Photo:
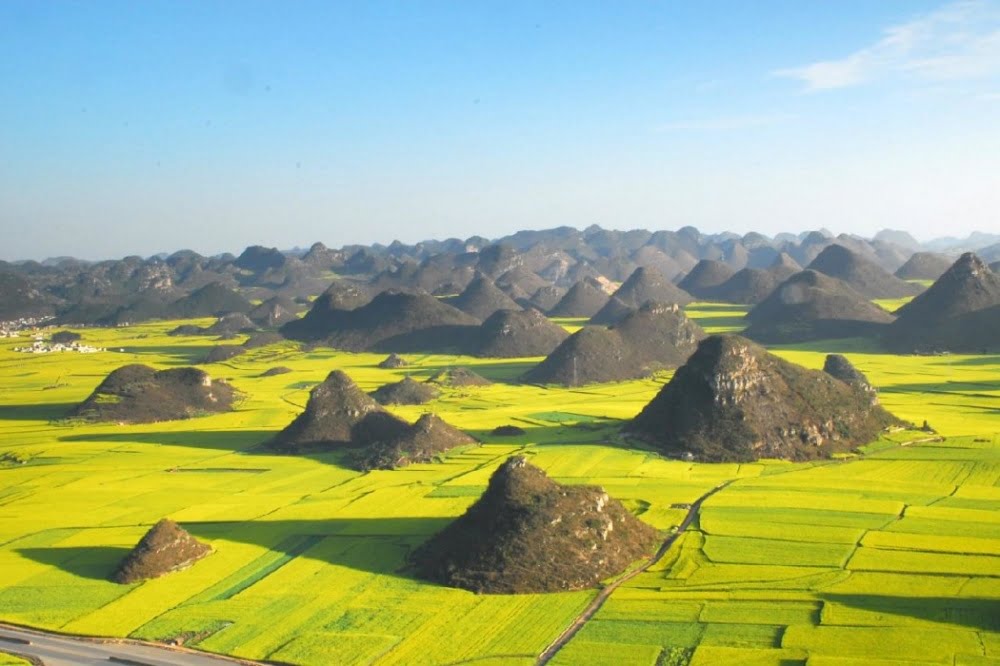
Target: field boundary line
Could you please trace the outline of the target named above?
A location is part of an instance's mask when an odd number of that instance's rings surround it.
[[[603,606],[614,591],[633,578],[660,562],[681,535],[685,533],[697,517],[703,503],[712,496],[731,484],[738,479],[730,479],[716,486],[701,496],[692,503],[685,517],[676,530],[672,531],[661,544],[655,553],[639,567],[621,576],[602,589],[597,595],[572,622],[537,658],[535,666],[544,666],[566,645]]]

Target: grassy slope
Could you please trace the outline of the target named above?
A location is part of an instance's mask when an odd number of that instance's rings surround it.
[[[429,408],[485,440],[484,446],[453,453],[440,463],[361,475],[337,466],[337,456],[281,457],[260,452],[257,445],[301,410],[310,387],[338,366],[368,390],[411,373],[419,377],[456,362],[497,380],[516,376],[533,362],[414,356],[415,367],[394,371],[375,368],[382,355],[294,352],[292,346],[269,347],[206,369],[215,377],[228,377],[247,397],[236,413],[150,426],[76,425],[48,422],[88,394],[108,371],[130,361],[164,367],[196,361],[213,341],[163,336],[176,323],[84,332],[86,342],[127,351],[83,356],[31,356],[11,353],[15,341],[0,340],[0,456],[11,453],[0,478],[0,619],[64,631],[161,639],[183,635],[202,649],[297,663],[447,663],[494,655],[507,663],[529,663],[590,599],[592,591],[542,596],[482,596],[420,583],[400,571],[407,551],[465,509],[483,489],[490,473],[508,454],[523,452],[560,482],[601,484],[655,526],[665,530],[682,519],[683,505],[727,478],[741,479],[707,503],[700,524],[660,566],[624,586],[557,658],[560,663],[656,662],[729,663],[820,663],[828,655],[864,660],[873,653],[938,663],[977,663],[975,657],[1000,657],[995,598],[1000,597],[1000,487],[1000,357],[891,357],[854,341],[780,349],[781,356],[819,368],[827,351],[842,351],[881,388],[885,405],[907,420],[927,420],[950,439],[943,444],[876,443],[865,459],[824,464],[696,465],[614,447],[613,419],[629,418],[651,398],[665,377],[621,385],[552,390],[503,384],[449,392]],[[104,580],[127,549],[162,516],[171,516],[217,551],[189,570],[140,585],[121,587]],[[738,328],[739,307],[700,304],[689,309],[710,331]],[[518,423],[528,434],[513,440],[490,439],[487,431],[502,423]],[[292,374],[259,379],[260,371],[277,364],[293,367]],[[422,406],[394,410],[411,420],[426,408]]]

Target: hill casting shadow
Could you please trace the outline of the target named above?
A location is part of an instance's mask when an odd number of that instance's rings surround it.
[[[877,595],[825,594],[821,597],[827,601],[875,613],[897,615],[924,620],[966,627],[975,630],[996,632],[1000,630],[1000,599],[977,598],[973,599],[929,597],[901,597]]]
[[[0,405],[0,420],[23,421],[50,421],[64,418],[78,404],[74,403],[54,403],[7,405]]]
[[[275,435],[278,430],[221,430],[219,431],[195,431],[109,432],[63,436],[58,438],[60,442],[123,442],[180,446],[218,450],[238,451],[244,453],[274,453],[258,450],[263,443]]]
[[[133,549],[126,547],[98,546],[78,546],[74,547],[26,548],[16,549],[16,553],[42,564],[55,567],[76,576],[96,580],[109,581],[112,574],[124,558]]]

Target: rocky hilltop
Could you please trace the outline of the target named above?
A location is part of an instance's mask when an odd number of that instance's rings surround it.
[[[844,357],[828,359],[825,372],[810,370],[781,359],[745,338],[733,335],[707,337],[684,366],[678,369],[671,380],[626,428],[669,455],[691,455],[702,461],[750,461],[762,458],[777,458],[800,461],[826,457],[874,441],[882,430],[899,422],[881,407],[867,382]]]
[[[194,367],[175,368],[158,371],[146,365],[132,364],[116,369],[107,376],[89,397],[72,410],[69,416],[91,421],[127,423],[148,423],[189,418],[208,413],[230,411],[236,394],[232,387],[224,381],[213,381],[207,373]]]
[[[491,477],[486,491],[467,512],[416,550],[410,557],[418,575],[432,581],[481,593],[503,594],[552,592],[585,588],[623,571],[634,561],[651,553],[656,542],[656,531],[640,521],[600,488],[585,486],[565,486],[553,481],[522,457],[512,457],[502,464]]]
[[[294,452],[311,449],[327,449],[351,446],[361,442],[390,439],[403,432],[408,427],[407,423],[387,412],[371,397],[362,391],[347,374],[340,370],[333,370],[323,382],[312,389],[305,410],[268,442],[269,447],[286,452]]]
[[[111,578],[115,583],[126,584],[159,577],[175,571],[185,569],[212,552],[211,547],[197,540],[172,520],[164,518],[155,524],[121,562]]]

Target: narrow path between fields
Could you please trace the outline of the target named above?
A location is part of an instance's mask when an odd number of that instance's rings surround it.
[[[253,666],[259,662],[226,657],[180,648],[133,640],[95,638],[72,636],[30,629],[7,624],[0,624],[0,650],[7,653],[25,657],[48,666],[74,666],[123,664],[133,666],[234,666],[238,665]]]
[[[661,560],[677,540],[690,526],[697,516],[703,503],[709,498],[736,480],[731,479],[715,487],[698,498],[690,507],[683,521],[663,542],[654,555],[639,567],[617,579],[604,588],[599,593],[562,633],[537,657],[536,666],[544,666],[567,644],[600,609],[615,590],[639,574],[644,572]]]

